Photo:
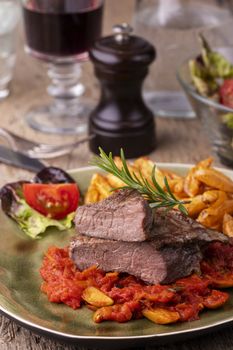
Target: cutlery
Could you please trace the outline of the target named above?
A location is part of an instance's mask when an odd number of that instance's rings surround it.
[[[0,145],[0,162],[17,167],[28,170],[33,172],[37,172],[44,168],[44,167],[47,166],[37,159],[33,159],[26,155],[17,151],[14,151],[4,146]]]
[[[39,143],[34,141],[29,140],[23,137],[19,136],[8,130],[0,127],[0,137],[2,136],[8,143],[11,148],[16,151],[19,151],[28,156],[35,159],[39,159],[41,158],[46,159],[58,157],[69,153],[75,148],[81,144],[86,142],[94,138],[94,135],[90,135],[83,138],[77,141],[65,144],[59,145],[52,145],[43,143]]]

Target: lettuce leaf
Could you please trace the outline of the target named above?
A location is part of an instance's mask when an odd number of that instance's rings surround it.
[[[47,217],[43,215],[36,211],[27,204],[25,200],[21,199],[20,198],[17,208],[16,207],[13,213],[12,211],[10,216],[17,222],[19,226],[24,232],[27,235],[34,239],[38,239],[43,232],[49,227],[55,227],[60,231],[68,229],[72,227],[73,220],[74,218],[75,212],[71,213],[61,220],[55,220]]]
[[[222,55],[218,52],[212,51],[212,50],[209,45],[205,38],[201,35],[200,36],[200,37],[202,45],[202,58],[205,68],[209,75],[213,78],[220,78],[224,79],[233,77],[233,65]]]
[[[194,86],[195,86],[197,91],[203,96],[211,96],[217,92],[219,87],[218,86],[217,82],[210,76],[204,66],[201,64],[196,60],[190,60],[189,63],[189,67],[190,73]]]

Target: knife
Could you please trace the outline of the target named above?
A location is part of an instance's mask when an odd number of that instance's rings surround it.
[[[36,159],[31,158],[28,156],[24,154],[17,151],[14,151],[4,146],[0,145],[0,162],[17,167],[28,170],[33,172],[37,172],[44,168],[46,165],[44,164],[40,161]]]

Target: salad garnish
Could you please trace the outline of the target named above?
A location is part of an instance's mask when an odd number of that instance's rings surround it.
[[[212,50],[210,46],[204,37],[200,35],[201,44],[202,48],[201,50],[201,54],[194,59],[189,61],[189,68],[192,81],[197,91],[202,95],[213,99],[218,101],[220,99],[219,92],[219,88],[222,83],[225,79],[229,79],[233,77],[233,65],[220,53]]]
[[[72,227],[75,211],[77,209],[79,198],[79,191],[76,183],[69,175],[61,169],[53,167],[47,167],[38,173],[32,181],[33,182],[22,181],[6,184],[0,191],[0,196],[2,208],[3,211],[14,220],[15,220],[24,233],[34,239],[40,238],[42,233],[45,232],[47,228],[52,226],[57,228],[59,230],[65,230]]]

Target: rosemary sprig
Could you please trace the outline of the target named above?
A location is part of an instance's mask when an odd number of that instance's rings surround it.
[[[120,187],[116,189],[135,189],[148,200],[152,208],[167,207],[165,208],[170,209],[177,206],[180,211],[186,215],[187,215],[187,211],[184,205],[187,201],[178,200],[172,193],[170,188],[166,177],[164,177],[164,182],[166,191],[160,186],[156,179],[155,174],[155,170],[156,166],[154,166],[152,172],[151,177],[152,185],[140,172],[138,177],[134,172],[131,174],[128,168],[124,154],[123,148],[120,152],[120,156],[122,163],[122,169],[119,169],[115,163],[111,151],[108,156],[101,148],[99,148],[100,154],[93,159],[91,163],[97,166],[103,170],[115,176],[124,182],[125,186]]]

